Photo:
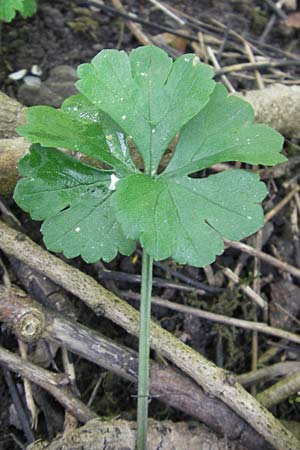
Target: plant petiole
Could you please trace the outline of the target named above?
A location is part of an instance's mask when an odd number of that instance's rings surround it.
[[[138,450],[146,450],[147,446],[147,430],[148,408],[149,384],[149,364],[150,342],[150,330],[151,308],[152,276],[153,260],[149,254],[143,249],[142,264],[142,276],[141,293],[140,316],[139,347],[138,389],[137,423],[137,446]]]

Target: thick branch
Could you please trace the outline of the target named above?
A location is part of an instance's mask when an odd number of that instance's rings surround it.
[[[20,138],[0,139],[0,195],[6,195],[12,192],[18,179],[17,163],[21,157],[27,153],[30,144],[26,143],[24,139],[19,137]],[[1,106],[0,109],[1,112]]]
[[[243,385],[246,386],[253,384],[258,384],[256,383],[268,381],[276,378],[294,374],[295,373],[300,371],[300,361],[285,361],[283,362],[276,363],[270,366],[264,367],[260,369],[245,373],[237,376],[238,381]]]
[[[25,112],[26,108],[20,103],[12,98],[1,92],[0,93],[0,139],[11,138],[17,136],[15,129],[20,124],[25,122]]]
[[[219,368],[155,323],[151,322],[151,347],[170,360],[196,381],[205,390],[223,401],[250,424],[272,445],[278,449],[295,450],[300,448],[300,442],[289,432],[285,429],[275,417],[264,408],[226,372]],[[18,258],[35,269],[42,272],[55,282],[59,284],[79,298],[96,313],[102,314],[134,335],[138,335],[139,321],[138,311],[98,284],[93,278],[70,266],[58,258],[44,250],[24,235],[12,229],[0,221],[0,246],[5,252]]]
[[[288,137],[300,138],[300,125],[299,120],[295,119],[300,117],[300,86],[287,86],[280,84],[275,84],[270,87],[259,90],[248,91],[241,97],[251,103],[254,109],[256,121],[260,123],[264,123],[269,125]]]
[[[128,422],[124,420],[114,420],[106,421],[102,419],[94,419],[79,429],[66,433],[63,437],[56,439],[50,444],[39,441],[28,446],[26,450],[90,450],[109,449],[120,450],[122,449],[135,450],[136,446],[136,422]],[[227,444],[226,440],[220,439],[203,425],[191,425],[183,422],[175,423],[171,421],[158,422],[149,419],[149,433],[147,443],[147,450],[171,450],[188,448],[190,450],[222,450],[226,448],[229,450],[235,448]]]

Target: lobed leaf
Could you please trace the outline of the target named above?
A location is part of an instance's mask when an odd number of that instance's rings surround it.
[[[226,89],[222,84],[217,84],[206,107],[182,129],[174,155],[165,172],[174,176],[183,175],[201,170],[221,162],[236,161],[245,162],[251,164],[257,164],[274,165],[287,160],[280,152],[283,144],[283,137],[276,131],[266,125],[254,124],[254,112],[250,104],[239,98],[228,94]]]
[[[15,17],[17,12],[20,12],[23,17],[26,18],[32,16],[36,11],[37,7],[36,0],[0,0],[0,21],[2,20],[6,22],[12,21]]]
[[[36,0],[23,0],[23,7],[21,11],[22,16],[25,18],[31,17],[32,15],[36,13],[37,9],[37,5]]]
[[[77,95],[71,97],[64,102],[60,110],[46,106],[35,106],[28,109],[26,113],[27,123],[18,127],[17,132],[33,143],[38,143],[45,146],[61,147],[77,151],[102,161],[112,166],[120,173],[125,173],[136,170],[130,158],[125,138],[119,127],[108,117],[103,113],[95,108],[90,102],[81,95]]]
[[[15,16],[17,11],[22,11],[23,7],[23,0],[0,0],[0,21],[2,20],[6,22],[9,22],[14,19]]]
[[[106,141],[106,151],[111,155],[110,164],[117,169],[120,168],[122,173],[122,166],[119,161],[124,165],[126,165],[129,170],[136,171],[136,168],[132,161],[124,134],[118,125],[107,115],[97,108],[82,95],[78,94],[70,97],[63,102],[61,109],[76,121],[80,123],[85,123],[86,125],[97,124],[99,129],[99,135],[100,133],[100,127]]]
[[[36,220],[42,220],[46,219],[41,229],[47,249],[57,252],[63,252],[66,257],[71,258],[81,255],[86,262],[93,262],[103,259],[108,262],[115,257],[118,251],[127,255],[134,251],[135,243],[125,237],[118,223],[111,205],[111,197],[113,192],[110,188],[112,172],[92,168],[53,148],[44,148],[39,145],[33,145],[30,150],[30,154],[25,156],[19,163],[19,171],[24,177],[18,184],[14,195],[15,201]]]
[[[181,56],[173,63],[165,52],[153,46],[139,48],[132,51],[130,57],[126,53],[113,50],[105,50],[101,52],[92,60],[91,64],[84,64],[79,67],[78,74],[80,79],[77,83],[78,89],[94,104],[109,115],[133,140],[142,156],[146,172],[155,173],[165,150],[178,131],[205,106],[214,87],[214,83],[211,79],[214,71],[208,66],[201,63],[195,55],[189,54]]]
[[[263,200],[267,192],[264,183],[260,182],[257,175],[243,170],[233,170],[214,175],[201,179],[194,179],[186,177],[170,179],[162,177],[155,179],[143,174],[133,175],[120,180],[117,186],[117,190],[113,197],[113,202],[118,220],[122,225],[124,232],[132,239],[140,239],[142,245],[153,258],[158,260],[173,257],[178,263],[199,266],[207,265],[215,260],[215,256],[222,253],[224,249],[222,237],[238,240],[255,232],[263,225],[263,212],[261,207],[258,203]]]
[[[54,149],[34,145],[29,155],[22,160],[19,167],[23,179],[18,183],[15,193],[16,202],[36,219],[45,220],[42,230],[47,248],[70,257],[81,255],[89,263],[101,258],[109,262],[119,252],[129,255],[133,250],[137,239],[154,259],[174,258],[178,263],[203,266],[212,262],[224,250],[223,237],[239,240],[257,231],[263,224],[263,211],[260,204],[267,192],[257,175],[243,170],[232,170],[202,178],[190,178],[188,175],[220,162],[237,161],[253,164],[275,164],[286,159],[280,153],[283,139],[279,133],[264,125],[254,123],[254,114],[251,106],[239,98],[229,95],[223,86],[212,81],[212,69],[198,61],[194,55],[183,55],[173,63],[166,53],[154,46],[135,49],[129,57],[126,53],[113,50],[103,50],[88,64],[80,65],[78,86],[81,93],[65,101],[60,110],[47,107],[32,107],[27,114],[27,124],[19,128],[19,132],[32,141],[43,145],[64,147],[85,153],[110,165],[118,176],[111,171],[100,170],[86,165]],[[161,175],[156,173],[161,158],[168,144],[180,131],[178,143],[169,165]],[[133,163],[126,143],[125,134],[134,141],[144,160],[145,173],[140,173]]]

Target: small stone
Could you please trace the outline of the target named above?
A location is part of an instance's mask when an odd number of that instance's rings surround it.
[[[8,78],[15,81],[18,81],[23,79],[27,73],[27,69],[21,69],[21,70],[14,72],[10,74],[9,74]]]
[[[43,74],[41,73],[43,73],[41,68],[39,68],[41,67],[37,65],[33,65],[31,68],[31,74],[39,77]]]
[[[74,84],[77,78],[76,70],[70,66],[62,65],[51,69],[49,78],[45,81],[37,83],[36,80],[29,84],[24,82],[19,88],[18,93],[18,98],[20,102],[27,106],[44,105],[52,106],[57,108],[60,107],[64,99],[77,93],[77,91]],[[32,75],[30,76],[37,79]]]
[[[27,86],[34,87],[40,87],[41,85],[41,79],[38,77],[30,75],[26,76],[25,75],[24,82]]]

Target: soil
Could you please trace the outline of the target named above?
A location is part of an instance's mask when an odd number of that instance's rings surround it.
[[[16,83],[7,78],[7,74],[23,69],[29,70],[34,65],[39,65],[43,72],[42,78],[46,79],[51,69],[63,64],[76,68],[80,63],[88,61],[103,48],[121,48],[125,50],[129,50],[139,45],[128,29],[123,30],[122,20],[118,17],[109,14],[105,11],[93,11],[89,8],[77,6],[85,3],[66,0],[55,0],[50,2],[46,0],[39,0],[38,14],[27,20],[18,17],[10,24],[2,24],[2,40],[1,44],[2,62],[0,69],[0,89],[14,96],[20,83]],[[221,1],[195,1],[191,0],[179,1],[173,0],[168,3],[192,17],[204,21],[208,18],[220,19],[228,28],[242,34],[245,38],[257,41],[261,35],[270,17],[270,11],[264,2],[247,1],[243,0]],[[276,23],[268,36],[263,52],[276,54],[276,50],[287,50],[292,46],[296,48],[299,41],[299,33],[281,23]],[[174,21],[160,11],[149,8],[146,1],[128,1],[123,3],[134,13],[153,24],[157,24],[174,27]],[[227,36],[225,27],[224,36]]]
[[[140,44],[123,24],[122,18],[103,12],[92,11],[86,3],[72,0],[38,0],[38,12],[34,17],[25,20],[18,17],[10,24],[2,24],[1,38],[0,90],[19,99],[20,88],[25,81],[13,81],[7,77],[10,73],[37,65],[42,69],[42,81],[47,80],[52,70],[61,65],[67,65],[75,69],[78,64],[88,61],[104,48],[116,48],[130,50]],[[263,44],[258,44],[264,30],[274,12],[264,1],[241,0],[217,1],[168,0],[168,4],[192,17],[210,25],[212,35],[217,35],[223,39],[225,50],[229,28],[257,45],[262,55],[282,57],[282,51],[292,52],[299,57],[300,30],[288,28],[284,22],[277,20]],[[201,320],[197,318],[158,307],[153,307],[153,315],[160,324],[219,365],[237,374],[251,369],[251,333]],[[123,418],[135,419],[135,386],[81,359],[75,358],[77,385],[83,401],[87,402],[100,373],[104,375],[104,382],[99,390],[94,403],[96,412],[102,415],[119,415]],[[194,293],[168,287],[154,289],[154,294],[181,303],[248,320],[263,319],[249,299],[237,289],[212,296],[200,296]],[[273,220],[273,226],[263,249],[270,253],[277,251],[282,259],[297,265],[297,250],[292,244],[292,232],[290,222],[291,209],[289,205]],[[280,289],[285,292],[284,309],[291,308],[295,317],[300,316],[296,300],[299,288],[289,277],[284,277],[268,266],[261,265],[263,296],[274,303],[280,301]],[[18,449],[17,439],[25,444],[27,440],[8,414],[12,403],[5,381],[0,371],[0,450],[11,450]],[[104,330],[106,335],[137,349],[137,341],[105,319],[97,319],[81,304],[74,300],[83,322],[92,328]],[[153,9],[148,1],[127,0],[122,3],[137,16],[154,24],[178,28],[174,20],[159,11]],[[130,275],[140,274],[140,258],[118,257],[108,268],[129,274],[126,282],[115,282],[120,290],[139,290],[139,286],[131,280]],[[48,399],[50,415],[53,419],[57,415],[51,436],[44,413],[37,428],[34,432],[36,438],[51,438],[63,428],[63,415],[59,406]],[[228,250],[213,267],[215,282],[222,286],[225,282],[220,267],[227,266],[233,270],[239,260],[239,252]],[[285,192],[282,183],[296,174],[292,171],[277,180],[267,179],[271,194],[265,209],[270,208],[282,198]],[[277,407],[277,416],[286,419],[300,420],[300,405],[295,396]],[[150,403],[150,415],[158,419],[186,419],[182,414],[154,400]],[[41,242],[37,226],[8,199],[7,203],[26,227],[30,236]],[[165,263],[194,280],[207,283],[206,275],[203,270],[190,267],[180,267],[170,262]],[[283,343],[273,360],[300,359],[299,349],[287,343]],[[296,331],[298,326],[296,322],[282,318],[276,309],[270,321],[280,326]],[[236,90],[256,88],[255,79],[231,78]],[[241,276],[245,283],[253,282],[253,265],[250,257],[245,263]],[[1,345],[16,350],[17,346],[15,338],[4,329],[1,338]],[[96,277],[98,272],[95,266],[90,267],[77,258],[71,263]],[[274,344],[268,337],[259,336],[259,354],[262,354]],[[234,49],[229,48],[233,55],[226,60],[220,51],[220,63],[235,64]],[[217,25],[213,31],[212,18],[219,19],[225,26],[221,37]],[[289,68],[290,79],[299,79],[299,68]],[[166,273],[156,266],[154,276],[166,279]],[[293,142],[286,150],[292,155],[299,150],[293,146],[299,142]],[[144,27],[145,32],[156,34],[150,27]],[[99,280],[109,288],[112,282]],[[15,377],[22,397],[22,386]],[[58,357],[56,361],[60,369],[61,363]],[[187,42],[186,51],[192,51]],[[191,31],[196,34],[197,26]],[[167,273],[167,280],[172,278]]]
[[[104,48],[115,48],[118,42],[121,24],[119,20],[104,14],[92,12],[87,8],[76,7],[74,1],[57,0],[52,2],[40,0],[37,14],[32,18],[25,20],[18,18],[11,24],[2,24],[2,46],[3,62],[0,69],[0,84],[3,91],[14,92],[16,88],[7,79],[7,73],[17,71],[21,69],[29,69],[35,64],[40,66],[43,71],[43,79],[47,78],[50,70],[55,67],[64,64],[69,65],[75,68],[81,63],[89,61],[95,54]],[[124,32],[122,48],[129,49],[135,44],[130,32]]]

